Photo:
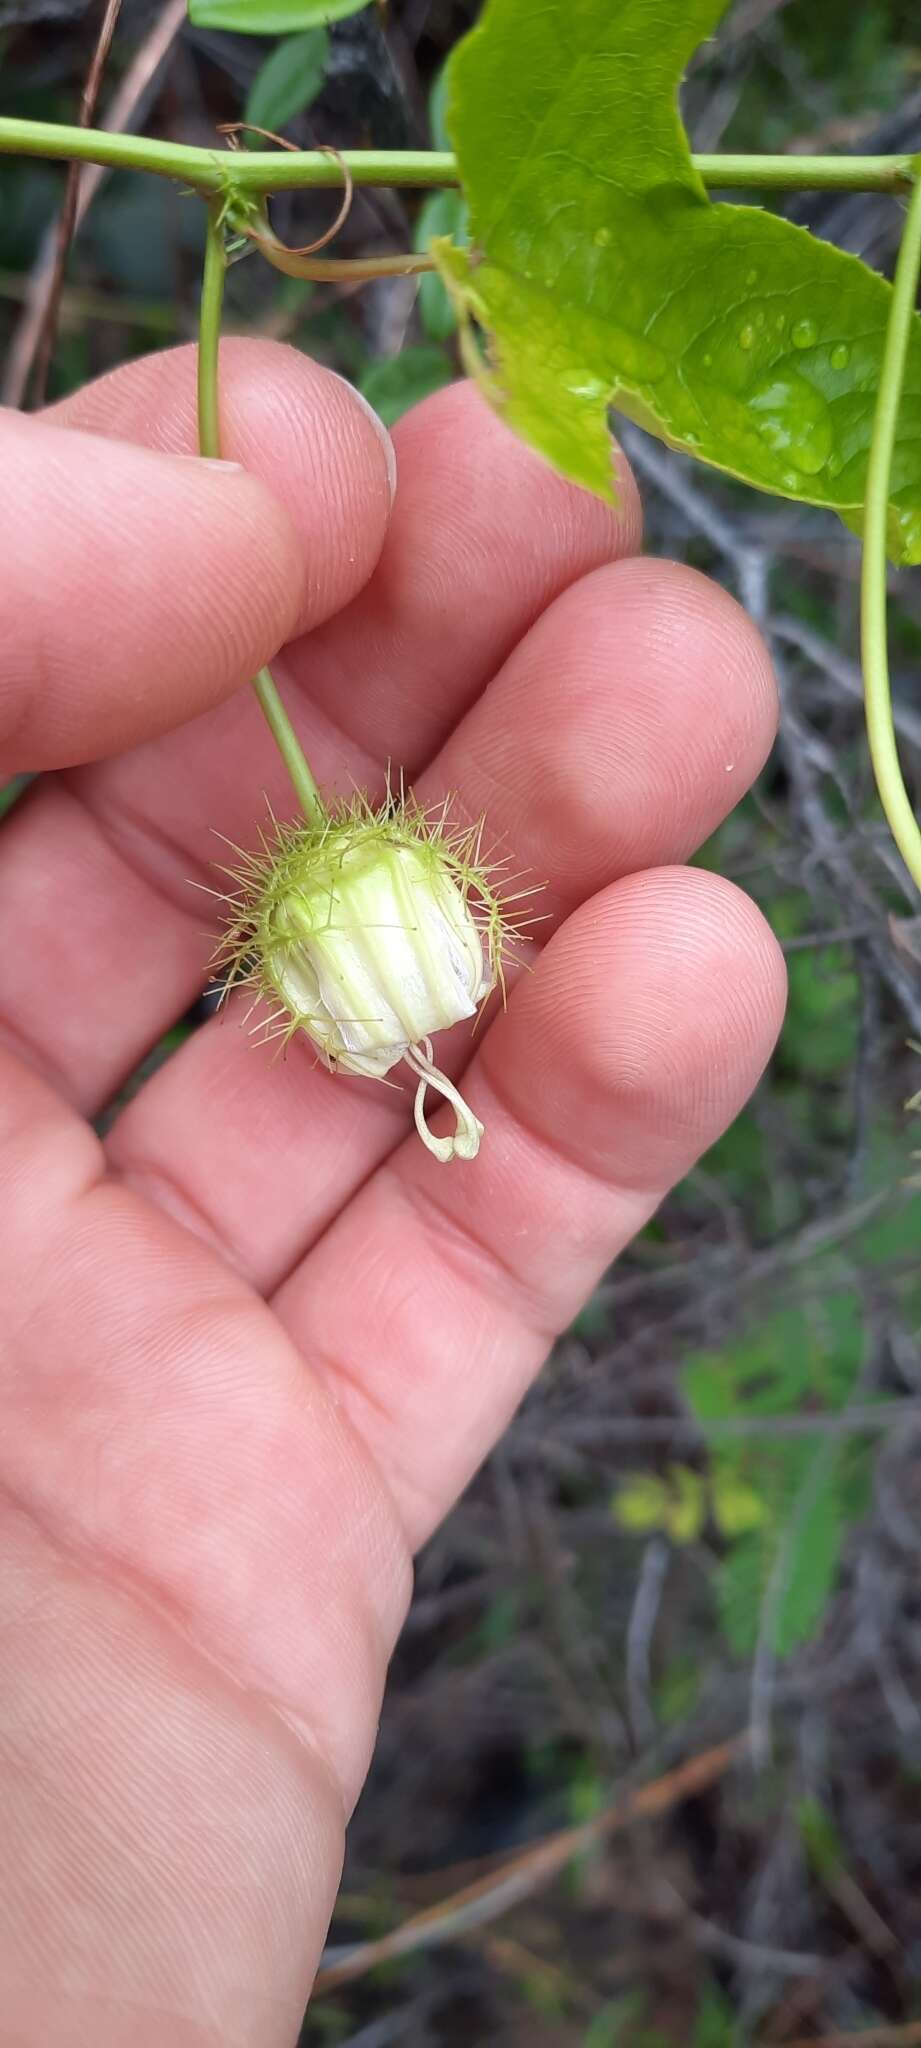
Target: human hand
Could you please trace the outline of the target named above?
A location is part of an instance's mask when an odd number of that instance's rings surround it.
[[[294,2041],[338,1882],[344,1825],[368,1765],[387,1660],[407,1606],[411,1554],[448,1509],[511,1415],[549,1347],[611,1259],[743,1104],[768,1056],[782,1012],[783,964],[759,913],[726,881],[680,865],[744,793],[771,744],[776,708],[766,651],[733,600],[688,569],[639,559],[636,493],[624,474],[619,514],[566,485],[509,435],[466,386],[435,396],[398,426],[399,486],[390,511],[385,443],[347,386],[276,345],[228,343],[221,354],[226,447],[254,476],[131,448],[194,449],[194,362],[190,350],[131,365],[37,421],[0,416],[5,485],[0,511],[2,769],[59,767],[16,807],[0,839],[0,1285],[4,1297],[0,1453],[0,1809],[4,1813],[0,1916],[3,2042],[101,2048],[271,2048]],[[446,1044],[487,1135],[476,1163],[439,1167],[411,1134],[412,1093],[328,1075],[297,1042],[283,1065],[250,1048],[235,1011],[199,1030],[125,1108],[102,1147],[87,1122],[203,986],[209,947],[197,881],[213,885],[214,830],[251,845],[266,795],[279,816],[291,801],[246,677],[287,640],[277,674],[323,789],[381,791],[391,761],[428,801],[451,791],[546,889],[532,966],[474,1042],[463,1027]]]

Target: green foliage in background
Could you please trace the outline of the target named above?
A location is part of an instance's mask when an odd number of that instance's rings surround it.
[[[621,1526],[637,1533],[660,1529],[676,1544],[697,1541],[711,1520],[720,1548],[711,1578],[723,1633],[733,1655],[750,1656],[760,1639],[782,1657],[816,1634],[835,1586],[847,1529],[867,1503],[871,1445],[865,1434],[823,1431],[820,1418],[840,1413],[855,1393],[865,1347],[860,1298],[846,1289],[803,1307],[777,1311],[719,1351],[690,1360],[684,1379],[685,1397],[703,1432],[736,1417],[750,1419],[751,1434],[710,1441],[707,1474],[675,1464],[662,1476],[639,1474],[626,1482],[615,1499],[614,1512]],[[817,1428],[786,1436],[770,1427],[773,1421],[815,1413]]]
[[[608,408],[613,404],[666,441],[762,489],[831,507],[859,527],[891,289],[866,265],[759,208],[711,203],[694,167],[676,104],[677,85],[694,50],[721,18],[726,0],[626,0],[613,11],[608,0],[548,0],[524,20],[519,0],[488,0],[481,21],[450,61],[449,116],[479,261],[445,241],[435,245],[441,270],[467,328],[466,361],[509,422],[566,474],[604,496],[612,495]],[[914,321],[890,494],[890,550],[897,561],[921,560],[921,492],[915,448],[921,427],[921,319]],[[494,368],[485,368],[471,323],[487,332]]]
[[[421,209],[417,219],[413,248],[424,253],[440,238],[447,238],[455,245],[466,246],[468,239],[468,214],[465,200],[458,190],[447,189],[430,196]],[[440,342],[450,339],[458,327],[457,309],[440,275],[432,273],[421,276],[419,281],[418,304],[422,325],[431,339]]]
[[[416,223],[413,248],[420,252],[427,251],[436,240],[445,239],[461,247],[467,247],[469,219],[466,200],[458,189],[446,188],[432,193],[421,208]],[[436,274],[427,274],[420,279],[417,303],[421,323],[428,337],[435,342],[447,342],[455,334],[458,324],[457,310],[442,278]],[[429,125],[433,149],[449,152],[451,144],[446,125],[446,108],[449,73],[447,66],[441,66],[429,94]]]
[[[329,55],[329,39],[325,27],[315,27],[283,38],[267,58],[257,75],[247,99],[244,117],[247,122],[271,130],[281,130],[314,102],[322,89]]]
[[[631,1993],[611,2001],[595,2015],[582,2037],[582,2048],[678,2048],[673,2035],[649,2024],[646,2018],[648,2002],[642,1993]],[[735,2021],[731,2004],[719,1987],[712,1983],[705,1985],[699,1999],[693,2030],[681,2043],[681,2048],[734,2048],[737,2038]]]
[[[373,363],[360,380],[360,389],[387,426],[391,425],[416,403],[454,380],[454,368],[444,351],[434,346],[420,345],[404,348],[399,355]]]

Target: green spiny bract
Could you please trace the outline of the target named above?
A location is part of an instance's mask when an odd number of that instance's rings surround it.
[[[271,1005],[260,1033],[285,1044],[298,1032],[305,1033],[329,1068],[381,1079],[402,1059],[417,1077],[415,1119],[420,1135],[438,1160],[475,1157],[483,1129],[449,1079],[433,1064],[432,1033],[474,1015],[502,977],[503,956],[513,929],[481,851],[482,827],[452,827],[446,803],[432,813],[410,800],[374,808],[360,794],[347,803],[321,808],[311,821],[273,826],[257,854],[241,855],[228,923],[217,958],[228,988],[246,982]],[[435,1138],[424,1119],[426,1086],[435,1086],[454,1107],[457,1128],[450,1138]]]

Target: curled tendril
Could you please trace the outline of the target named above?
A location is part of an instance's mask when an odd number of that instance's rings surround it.
[[[318,145],[318,153],[330,156],[338,165],[342,173],[344,186],[342,202],[333,223],[315,240],[308,244],[293,248],[283,244],[274,235],[266,238],[241,222],[241,230],[250,240],[263,245],[268,241],[273,248],[283,248],[286,254],[295,257],[307,257],[320,251],[334,239],[346,222],[352,206],[354,195],[354,180],[349,166],[339,151],[331,145]],[[297,153],[297,146],[277,133],[250,122],[220,123],[218,131],[226,137],[230,148],[237,150],[241,147],[239,137],[243,131],[255,133],[286,150]]]
[[[354,199],[354,179],[348,163],[339,151],[331,145],[319,145],[319,153],[330,156],[338,165],[342,173],[344,185],[343,199],[335,220],[323,234],[310,244],[292,248],[282,242],[272,231],[261,232],[242,216],[234,224],[239,234],[256,246],[273,267],[290,276],[317,282],[359,282],[377,277],[420,274],[435,269],[433,259],[421,253],[362,259],[317,259],[318,254],[340,231],[348,217]],[[297,146],[277,133],[248,122],[221,123],[218,132],[225,136],[231,149],[240,149],[239,135],[244,131],[255,133],[286,150],[297,153]]]

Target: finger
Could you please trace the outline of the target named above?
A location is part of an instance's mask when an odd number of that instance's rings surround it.
[[[29,487],[50,495],[69,536],[66,549],[31,569],[34,604],[18,607],[43,652],[32,678],[32,713],[64,739],[64,717],[72,719],[71,747],[117,743],[201,712],[231,690],[239,692],[223,713],[231,730],[241,713],[240,687],[285,634],[350,599],[380,553],[389,506],[388,458],[379,431],[340,379],[312,372],[301,422],[300,483],[293,491],[278,448],[288,506],[279,505],[261,481],[168,454],[155,454],[44,422],[13,421]],[[202,984],[210,952],[204,899],[184,881],[195,864],[173,840],[169,759],[154,746],[145,800],[136,816],[127,790],[113,822],[81,799],[82,780],[45,782],[6,821],[0,845],[0,942],[5,962],[3,1005],[5,1035],[84,1108],[94,1110]],[[187,746],[201,768],[218,742],[218,730],[200,719],[175,735],[174,759],[182,763]],[[187,790],[194,835],[207,836],[211,820],[200,814],[193,776]],[[50,545],[29,523],[41,512],[38,502],[21,510],[21,523],[36,548]],[[240,787],[255,810],[260,800],[240,746]],[[103,546],[92,523],[97,514],[118,526],[116,540]],[[246,700],[245,711],[262,747],[270,749],[259,711]],[[168,867],[175,884],[165,898],[158,877]],[[93,501],[82,512],[74,494],[85,487]],[[205,529],[199,546],[189,507]],[[123,757],[116,786],[130,775]],[[0,593],[11,566],[2,562]]]
[[[425,1538],[461,1490],[514,1410],[554,1336],[570,1319],[611,1259],[653,1212],[668,1188],[720,1134],[752,1090],[773,1045],[783,1012],[784,969],[778,948],[759,913],[732,885],[700,871],[671,869],[625,879],[575,914],[549,946],[534,975],[522,979],[465,1080],[465,1094],[487,1130],[477,1162],[446,1173],[412,1138],[382,1166],[280,1291],[274,1306],[306,1359],[323,1373],[390,1485],[413,1545]]]
[[[537,939],[548,938],[563,915],[607,883],[633,871],[685,861],[741,800],[764,765],[777,731],[777,690],[770,657],[761,635],[733,598],[708,578],[677,563],[635,559],[597,570],[561,597],[524,640],[417,785],[423,803],[457,790],[462,816],[485,819],[500,852],[510,852],[512,869],[541,880]]]
[[[115,762],[69,778],[63,795],[47,793],[12,826],[0,899],[0,945],[30,916],[34,948],[23,949],[4,1005],[12,1036],[87,1110],[94,1109],[200,989],[209,949],[202,936],[206,901],[189,883],[214,884],[219,832],[238,844],[253,844],[267,796],[279,817],[290,813],[291,795],[260,712],[244,691],[213,716]],[[400,486],[370,605],[349,605],[336,632],[297,643],[297,683],[288,678],[285,694],[324,787],[350,791],[355,782],[382,791],[388,758],[412,772],[423,761],[436,705],[440,731],[558,588],[629,543],[637,523],[620,524],[600,502],[562,482],[501,427],[473,392],[441,412],[433,401],[424,436],[409,424],[400,441]],[[370,439],[372,488],[380,497],[380,448],[348,388],[289,349],[231,342],[221,352],[226,447],[263,468],[288,510],[322,590],[324,549],[356,556],[349,574],[365,574],[362,536],[372,524],[376,549],[380,533],[339,458],[361,432]],[[167,431],[189,440],[193,432],[194,362],[190,351],[180,351],[150,364],[131,365],[55,415],[98,425],[111,415],[118,432],[143,434],[159,418],[178,421]],[[321,643],[329,700],[383,707],[406,737],[400,757],[389,743],[378,760],[348,743],[327,710],[309,701],[304,651]],[[51,911],[73,872],[92,879],[92,890],[70,898],[66,935]],[[47,965],[64,945],[69,997],[66,1025]],[[417,737],[404,720],[404,696],[419,708]],[[489,563],[494,585],[492,603],[483,601]]]
[[[346,605],[365,583],[380,555],[395,485],[395,456],[391,438],[373,410],[345,381],[288,346],[239,339],[222,342],[219,363],[222,453],[261,481],[285,510],[298,542],[300,612],[290,628],[295,634],[311,631]],[[43,417],[61,426],[175,455],[193,455],[197,449],[197,349],[188,345],[126,364],[60,402]]]
[[[369,762],[397,764],[414,775],[545,606],[592,566],[636,552],[641,528],[639,497],[627,463],[616,457],[620,507],[614,511],[589,492],[573,488],[503,426],[471,384],[457,383],[414,408],[393,430],[398,489],[386,546],[371,584],[348,611],[287,656],[290,682],[325,718],[307,731],[322,779],[348,788],[341,775],[343,733]],[[314,446],[313,393],[330,375],[280,345],[232,339],[221,347],[221,378],[225,450],[269,482],[299,531],[324,454]],[[174,449],[195,447],[195,351],[180,349],[121,368],[64,403],[58,414],[78,425]],[[334,730],[330,749],[326,719]]]
[[[489,832],[516,870],[548,882],[533,907],[547,918],[533,929],[536,945],[546,941],[563,915],[595,890],[632,869],[680,861],[714,829],[755,777],[772,743],[777,695],[764,643],[734,601],[704,578],[674,565],[632,561],[598,570],[559,598],[522,642],[422,780],[420,794],[436,802],[455,789],[463,815],[486,815]],[[263,1291],[276,1285],[410,1124],[413,1089],[381,1088],[324,1072],[303,1041],[276,1063],[227,1017],[207,1026],[129,1106],[109,1140],[111,1160],[218,1242]],[[473,1049],[469,1026],[439,1040],[438,1063],[457,1073]],[[246,1158],[245,1177],[235,1171],[235,1161]]]
[[[0,772],[8,775],[116,751],[210,707],[240,685],[288,637],[300,610],[302,572],[295,537],[285,514],[262,483],[235,468],[202,464],[134,449],[10,413],[0,415],[0,462],[5,482],[0,507]]]

